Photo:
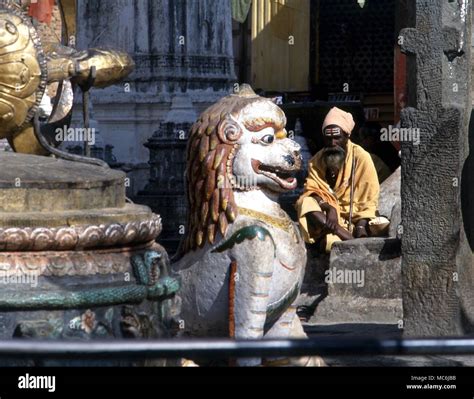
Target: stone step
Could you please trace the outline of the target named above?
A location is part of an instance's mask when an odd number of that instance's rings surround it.
[[[402,318],[401,255],[400,240],[393,238],[366,238],[336,243],[333,247],[329,259],[319,254],[309,254],[308,268],[298,305],[305,305],[309,311],[308,324],[317,325],[324,323],[379,323],[398,324]]]
[[[392,299],[367,298],[346,296],[344,297],[328,296],[320,303],[312,317],[311,317],[308,324],[319,325],[329,323],[382,323],[393,324],[401,322],[402,318],[402,298]]]

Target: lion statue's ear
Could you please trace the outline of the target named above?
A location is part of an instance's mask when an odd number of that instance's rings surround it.
[[[234,118],[229,114],[222,120],[220,122],[217,129],[217,133],[220,140],[224,143],[233,145],[239,140],[243,133],[242,129]]]

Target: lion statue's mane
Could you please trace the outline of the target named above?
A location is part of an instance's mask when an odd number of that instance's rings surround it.
[[[232,164],[233,158],[239,147],[237,143],[243,132],[237,121],[241,122],[249,131],[258,131],[275,124],[275,109],[268,109],[268,116],[264,111],[259,118],[251,117],[247,110],[257,102],[268,103],[268,99],[256,95],[251,89],[244,86],[239,93],[225,97],[204,111],[201,116],[191,127],[187,151],[187,165],[186,173],[188,212],[188,227],[183,249],[184,253],[204,246],[206,242],[214,244],[218,230],[224,237],[230,223],[234,221],[238,214],[238,210],[234,200],[233,191],[239,189],[235,183],[232,171]],[[278,107],[277,129],[284,129],[286,122],[286,118],[283,112]]]

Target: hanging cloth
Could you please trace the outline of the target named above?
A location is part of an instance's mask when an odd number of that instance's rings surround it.
[[[253,0],[232,0],[232,16],[234,20],[240,23],[244,23],[247,18],[250,8],[252,1]]]
[[[38,1],[30,3],[28,15],[34,18],[40,22],[45,23],[49,25],[51,22],[55,0],[36,0]]]

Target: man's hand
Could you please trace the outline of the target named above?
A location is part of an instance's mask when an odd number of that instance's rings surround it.
[[[326,227],[333,233],[334,233],[339,225],[338,222],[338,217],[336,209],[330,205],[326,203],[321,206],[321,209],[325,212],[326,218]]]
[[[327,203],[323,202],[320,197],[314,196],[320,205],[322,212],[311,212],[307,214],[307,219],[309,223],[316,229],[322,229],[322,234],[326,235],[326,234],[330,233],[334,234],[344,241],[346,240],[350,240],[354,238],[351,233],[338,224],[338,217],[336,209],[332,206]]]
[[[327,219],[326,215],[322,212],[309,212],[307,216],[308,223],[316,229],[322,229],[322,234],[327,235],[325,234],[332,233],[339,237],[342,241],[349,240],[354,238],[351,233],[336,223],[336,227],[333,231],[329,231],[329,228],[327,226]]]
[[[338,225],[338,226],[334,234],[338,236],[341,240],[345,241],[347,240],[351,240],[354,238],[352,234],[348,231],[342,227]]]

